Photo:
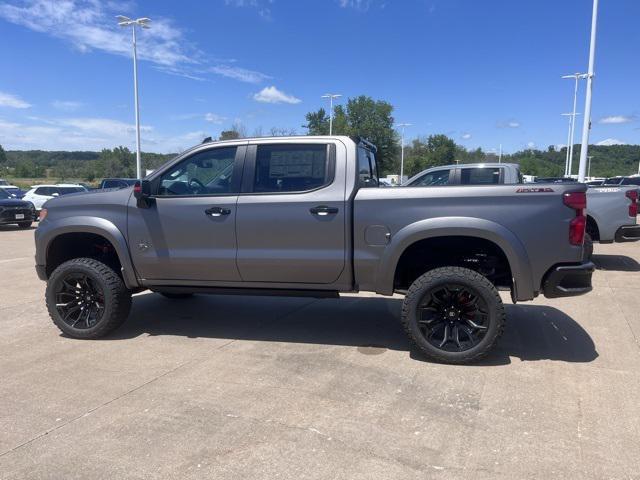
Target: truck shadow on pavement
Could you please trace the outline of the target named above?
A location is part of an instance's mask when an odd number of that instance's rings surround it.
[[[593,254],[592,260],[599,270],[630,272],[640,272],[640,264],[634,259],[630,257],[622,255],[611,255]]]
[[[148,293],[135,297],[130,319],[107,339],[112,340],[130,339],[146,334],[154,336],[181,336],[191,338],[207,338],[328,345],[353,346],[362,354],[382,354],[387,350],[408,351],[415,360],[428,361],[425,357],[410,344],[398,320],[401,307],[401,299],[349,297],[337,299],[218,296],[199,295],[187,300],[169,300],[157,294]],[[577,322],[560,310],[547,306],[523,305],[506,305],[507,325],[505,332],[496,349],[478,365],[503,365],[511,363],[511,357],[517,357],[523,361],[550,360],[569,362],[590,362],[598,357],[592,338]]]

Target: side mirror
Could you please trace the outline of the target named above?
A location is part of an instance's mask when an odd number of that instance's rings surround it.
[[[55,197],[59,197],[59,193],[52,193],[52,195],[50,196]]]
[[[134,186],[134,196],[137,200],[138,207],[143,208],[148,208],[152,200],[151,189],[151,183],[147,180],[138,180]]]

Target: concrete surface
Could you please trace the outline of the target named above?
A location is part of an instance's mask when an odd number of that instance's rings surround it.
[[[47,316],[43,299],[44,284],[38,281],[33,267],[33,232],[0,226],[0,479],[176,478],[255,479],[405,479],[640,478],[640,244],[596,246],[595,292],[580,298],[537,301],[508,307],[508,327],[497,351],[479,366],[450,366],[428,363],[410,349],[397,320],[401,299],[356,295],[333,300],[199,296],[189,301],[174,301],[149,293],[136,296],[130,320],[114,335],[101,341],[80,341],[62,337]]]

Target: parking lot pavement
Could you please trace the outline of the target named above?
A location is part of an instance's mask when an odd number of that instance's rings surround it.
[[[627,478],[638,478],[640,470],[640,244],[596,245],[595,291],[583,297],[507,305],[508,327],[497,351],[478,366],[451,366],[429,363],[410,348],[397,320],[401,299],[349,294],[339,300],[200,296],[182,302],[149,293],[136,295],[130,320],[111,337],[98,341],[80,341],[62,337],[46,315],[43,299],[44,284],[37,279],[33,266],[33,233],[0,226],[0,478],[106,478],[401,479]]]

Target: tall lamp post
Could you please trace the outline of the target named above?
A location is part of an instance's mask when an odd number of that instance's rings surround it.
[[[395,126],[402,128],[401,129],[401,157],[400,176],[398,184],[399,185],[403,184],[404,164],[404,158],[405,136],[405,128],[413,125],[409,123],[400,123]]]
[[[581,113],[572,112],[574,113],[564,113],[560,115],[569,117],[569,124],[567,144],[567,151],[565,163],[565,176],[571,176],[572,172],[573,139],[573,135],[575,126],[575,117]]]
[[[591,165],[591,161],[593,157],[594,156],[588,156],[588,171],[587,175],[590,179],[591,177],[590,173]]]
[[[330,127],[329,134],[331,137],[332,133],[333,113],[333,100],[342,96],[341,94],[331,94],[329,93],[324,95],[320,98],[328,98],[330,101]]]
[[[582,139],[582,144],[580,154],[579,172],[578,181],[584,182],[587,164],[588,148],[591,120],[592,95],[594,71],[595,55],[598,6],[599,0],[593,0],[592,22],[591,31],[589,59],[589,64],[587,76],[587,83],[583,124]]]
[[[576,114],[577,103],[578,83],[580,79],[588,78],[588,74],[578,73],[574,73],[576,74],[566,75],[560,78],[567,79],[575,78],[575,83],[574,92],[572,116],[570,118],[570,133],[569,135],[570,141],[567,145],[567,167],[564,175],[571,174],[572,170],[574,143],[575,122],[577,113]]]
[[[142,179],[141,164],[140,130],[138,92],[137,69],[137,59],[136,36],[136,26],[146,29],[150,28],[148,24],[151,20],[145,17],[133,20],[125,16],[117,16],[118,24],[122,27],[132,26],[133,62],[134,84],[135,122],[136,120],[136,175],[138,179]]]

